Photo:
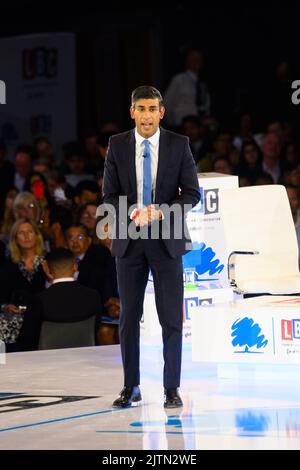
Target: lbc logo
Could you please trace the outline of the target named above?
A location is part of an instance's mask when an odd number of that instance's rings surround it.
[[[204,215],[218,213],[219,209],[219,189],[217,188],[203,189],[205,188],[199,187],[200,191],[201,199],[199,205],[200,205],[199,212],[206,214]]]
[[[22,50],[22,62],[23,80],[30,80],[40,77],[47,78],[49,79],[57,77],[58,67],[58,51],[56,48],[52,48],[48,49],[44,47],[39,47],[41,48],[28,49]]]
[[[287,340],[300,339],[300,319],[284,320],[285,319],[281,320],[281,336],[282,340]]]

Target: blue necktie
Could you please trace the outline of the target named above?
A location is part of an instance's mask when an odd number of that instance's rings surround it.
[[[147,139],[143,141],[144,146],[143,163],[143,206],[147,206],[152,203],[152,189],[151,166],[150,143]]]

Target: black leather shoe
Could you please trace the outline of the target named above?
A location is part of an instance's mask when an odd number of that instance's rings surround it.
[[[164,407],[167,408],[173,408],[182,407],[183,405],[183,403],[180,396],[179,397],[178,389],[176,388],[171,388],[169,389],[165,389],[164,394]]]
[[[132,402],[137,402],[142,400],[142,398],[140,390],[138,386],[127,387],[125,386],[120,393],[119,397],[113,402],[112,406],[118,408],[124,408],[129,407],[131,406]]]

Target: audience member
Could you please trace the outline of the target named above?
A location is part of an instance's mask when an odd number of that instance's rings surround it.
[[[119,308],[117,280],[115,261],[108,247],[103,245],[92,245],[87,228],[83,225],[72,225],[66,232],[67,247],[73,252],[74,259],[78,266],[78,270],[75,274],[75,278],[82,284],[95,289],[99,292],[103,302],[103,312],[106,316],[112,315],[114,319],[116,315],[116,308]],[[99,321],[98,327],[101,325]]]
[[[297,227],[300,226],[300,206],[299,191],[299,187],[289,185],[286,188],[287,193],[290,205],[293,218],[295,224],[295,228],[299,228]]]
[[[13,209],[14,201],[19,191],[13,187],[8,190],[2,207],[0,213],[0,239],[3,240],[6,245],[8,245],[10,231],[15,220],[14,215]]]
[[[243,141],[240,154],[240,160],[238,165],[236,169],[236,174],[240,176],[248,179],[250,185],[255,185],[257,178],[262,175],[263,170],[262,167],[262,153],[259,147],[254,139],[248,139]]]
[[[263,171],[269,174],[272,178],[274,183],[278,183],[283,175],[283,171],[282,166],[280,163],[280,142],[277,134],[273,133],[268,133],[263,137],[262,146],[263,159],[262,163]]]
[[[16,152],[15,161],[15,166],[14,185],[20,192],[25,190],[25,186],[26,180],[31,170],[32,163],[31,148],[27,145],[22,145],[17,148]]]
[[[0,208],[3,203],[7,193],[10,188],[14,186],[14,176],[15,170],[14,166],[10,161],[6,160],[6,147],[4,141],[0,139]]]
[[[187,116],[195,116],[202,117],[210,114],[210,97],[206,83],[202,78],[202,74],[204,62],[203,55],[199,50],[192,49],[187,52],[185,63],[185,71],[174,76],[171,80],[165,92],[165,96],[164,100],[166,109],[166,113],[165,118],[168,125],[174,128],[179,128],[182,124],[183,118]]]
[[[38,348],[41,327],[43,321],[70,323],[82,321],[91,317],[101,317],[102,311],[102,303],[99,293],[95,290],[82,285],[74,280],[74,274],[77,268],[71,251],[65,248],[57,248],[46,255],[45,270],[52,283],[50,287],[34,297],[27,315],[25,317],[23,325],[20,334],[19,343],[22,350],[34,350]]]
[[[15,222],[11,230],[9,247],[10,257],[0,268],[0,281],[1,289],[0,293],[1,315],[0,332],[4,342],[9,343],[8,350],[13,351],[16,345],[19,331],[23,321],[23,315],[30,302],[32,295],[45,289],[46,277],[43,267],[44,256],[44,251],[42,235],[35,223],[29,219],[21,218]]]

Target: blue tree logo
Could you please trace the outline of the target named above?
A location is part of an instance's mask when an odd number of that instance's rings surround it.
[[[210,276],[216,276],[214,275],[219,274],[224,270],[224,266],[217,257],[215,252],[212,247],[208,246],[203,242],[199,243],[194,241],[193,245],[193,249],[183,257],[183,265],[184,269],[189,268],[194,268],[195,270],[196,281],[207,281],[218,280],[220,276],[214,277],[210,277],[206,279],[200,277],[207,273]]]
[[[261,335],[261,329],[259,325],[251,318],[246,317],[242,319],[237,319],[233,324],[231,328],[232,332],[231,336],[233,337],[232,344],[234,347],[238,346],[242,347],[245,346],[245,350],[235,351],[235,353],[263,353],[263,351],[250,351],[249,348],[256,346],[256,349],[265,348],[268,343],[268,341],[262,333]]]

